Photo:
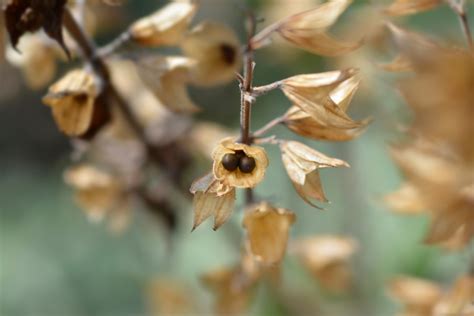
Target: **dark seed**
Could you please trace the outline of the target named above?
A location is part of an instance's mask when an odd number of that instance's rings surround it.
[[[230,45],[224,43],[219,46],[221,54],[222,57],[224,62],[228,65],[230,65],[234,64],[236,57],[236,48]]]
[[[239,165],[240,157],[236,154],[228,153],[227,155],[226,153],[222,159],[222,164],[225,169],[229,171],[233,171],[236,170]]]
[[[250,173],[255,169],[256,163],[254,158],[246,156],[245,156],[241,158],[239,164],[239,169],[240,169],[242,173]]]

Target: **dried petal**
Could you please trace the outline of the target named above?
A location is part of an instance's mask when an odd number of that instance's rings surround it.
[[[216,230],[227,221],[233,211],[235,202],[235,190],[227,185],[222,184],[222,182],[214,178],[213,174],[209,173],[193,182],[190,190],[194,195],[193,201],[194,215],[194,221],[192,230],[198,227],[201,223],[212,215],[214,215],[214,224],[213,229]]]
[[[94,111],[94,104],[98,93],[98,89],[96,79],[93,74],[82,70],[73,70],[67,74],[61,79],[50,87],[48,94],[43,98],[43,102],[52,108],[53,116],[60,130],[69,136],[80,136],[87,132],[92,122]]]
[[[233,187],[244,188],[253,188],[260,182],[263,180],[268,163],[268,159],[264,149],[258,146],[251,146],[241,143],[237,143],[231,138],[227,138],[222,140],[218,147],[213,151],[213,171],[215,178],[221,181],[226,185]],[[251,173],[244,173],[238,167],[235,171],[230,171],[225,168],[222,163],[223,157],[227,154],[233,154],[238,151],[243,151],[247,157],[253,158],[255,161],[255,167]]]
[[[429,10],[437,6],[442,3],[442,0],[395,0],[389,7],[384,10],[385,13],[389,15],[396,16],[413,14]]]
[[[314,53],[329,56],[334,56],[344,54],[358,48],[362,42],[348,43],[341,42],[334,39],[325,33],[326,29],[336,22],[337,19],[348,6],[352,0],[333,0],[325,3],[314,9],[310,10],[291,16],[279,23],[277,31],[282,37],[299,47]]]
[[[169,46],[178,45],[182,40],[185,32],[197,9],[197,5],[193,0],[173,1],[151,15],[143,18],[133,23],[129,29],[132,39],[142,45],[151,46]]]
[[[341,71],[334,71],[316,74],[300,75],[288,78],[282,81],[281,89],[290,100],[297,106],[312,117],[313,120],[322,125],[348,129],[360,127],[360,123],[354,121],[346,115],[344,108],[339,107],[337,103],[332,99],[338,96],[337,94],[330,96],[336,89],[342,83],[352,77],[356,71],[352,69]],[[342,102],[344,107],[348,107],[348,102]],[[346,98],[349,99],[349,94],[346,92]],[[345,91],[351,91],[350,88]]]
[[[274,208],[266,202],[250,207],[245,213],[243,224],[247,231],[251,252],[256,259],[266,265],[271,265],[279,263],[282,259],[285,253],[288,239],[289,230],[295,219],[294,213],[288,210],[279,208]]]
[[[235,78],[235,73],[238,72],[241,65],[241,60],[240,43],[235,33],[230,28],[223,24],[215,22],[202,22],[192,29],[185,37],[181,45],[181,47],[187,57],[191,58],[197,62],[192,69],[191,75],[191,79],[194,84],[201,86],[207,86],[220,84],[228,82]]]
[[[200,110],[192,101],[189,97],[187,91],[187,83],[189,79],[189,71],[193,64],[189,58],[174,56],[156,56],[158,57],[143,58],[138,62],[137,69],[140,76],[143,81],[165,107],[174,112],[180,112],[191,113]]]
[[[64,173],[65,182],[76,189],[76,200],[80,207],[84,209],[91,220],[96,221],[100,220],[115,206],[116,206],[121,194],[121,189],[118,181],[109,174],[102,171],[92,166],[86,165],[80,165],[69,169]]]

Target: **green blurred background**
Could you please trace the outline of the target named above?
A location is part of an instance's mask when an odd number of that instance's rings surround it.
[[[70,146],[67,139],[57,131],[49,110],[39,102],[44,91],[30,91],[21,81],[21,75],[9,66],[1,65],[0,124],[1,171],[0,182],[0,316],[146,315],[146,289],[152,278],[163,277],[174,279],[188,286],[194,294],[193,299],[208,307],[212,298],[198,281],[199,275],[214,268],[235,263],[239,259],[241,211],[235,211],[231,222],[215,233],[208,222],[191,234],[192,208],[183,201],[177,233],[169,238],[161,224],[142,212],[134,212],[130,228],[120,236],[111,235],[103,224],[93,225],[73,202],[72,191],[63,183],[62,172],[70,163]],[[323,170],[322,178],[330,203],[323,212],[309,207],[298,197],[286,175],[276,149],[268,146],[271,164],[265,180],[257,189],[257,194],[279,206],[292,209],[298,216],[291,232],[293,237],[323,234],[341,234],[356,238],[360,244],[360,250],[352,261],[356,282],[354,290],[346,295],[334,295],[322,290],[294,258],[287,257],[283,265],[284,294],[299,298],[289,303],[268,287],[259,288],[251,310],[251,315],[293,315],[291,304],[318,304],[322,315],[392,315],[398,307],[385,293],[385,282],[395,275],[406,274],[428,278],[447,284],[468,268],[468,252],[449,253],[421,244],[429,222],[425,216],[404,217],[393,214],[383,205],[381,198],[398,187],[402,178],[387,153],[388,144],[398,139],[397,124],[409,122],[409,115],[402,100],[393,89],[394,75],[375,72],[370,82],[355,99],[350,113],[354,118],[374,117],[374,121],[365,134],[355,141],[344,143],[307,142],[316,149],[349,162],[352,169]],[[265,49],[257,54],[256,84],[263,84],[298,73],[322,71],[338,67],[339,60],[318,57],[286,47],[294,52],[287,56],[277,49]],[[208,90],[191,89],[192,97],[205,109],[198,119],[213,120],[238,129],[239,98],[236,83]],[[455,14],[445,7],[402,20],[402,24],[454,42],[463,42]],[[243,35],[241,2],[228,0],[202,0],[201,10],[194,23],[207,17],[230,23]],[[121,11],[121,18],[107,32],[99,34],[98,41],[105,44],[131,21],[159,7],[160,1],[133,0],[126,3],[125,7],[110,9]],[[289,104],[280,92],[275,92],[258,100],[253,112],[252,127],[258,127],[286,110]],[[248,2],[263,18],[275,6],[294,4],[301,0],[261,0]],[[357,0],[343,17],[341,25],[362,10],[370,2]],[[278,127],[276,134],[293,139],[299,138]],[[202,165],[200,174],[210,166]],[[383,60],[368,60],[374,64]],[[61,73],[68,68],[62,65]]]

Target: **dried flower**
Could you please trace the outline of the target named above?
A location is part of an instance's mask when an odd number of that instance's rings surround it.
[[[143,45],[150,46],[169,46],[178,45],[181,41],[185,32],[197,9],[197,4],[192,0],[175,0],[149,16],[140,19],[131,25],[129,31],[133,40]]]
[[[100,170],[90,165],[78,165],[67,170],[64,175],[65,182],[73,187],[76,191],[75,197],[78,204],[86,213],[89,219],[96,222],[102,220],[106,215],[110,215],[110,226],[113,231],[119,232],[123,230],[128,223],[129,211],[127,199],[123,195],[123,189],[118,179],[110,174]]]
[[[335,39],[327,34],[327,29],[335,23],[338,18],[350,4],[352,0],[331,0],[313,9],[297,14],[291,16],[278,23],[279,25],[276,31],[286,40],[301,48],[313,53],[328,56],[336,56],[350,52],[361,46],[362,42],[342,42]]]
[[[367,119],[359,122],[353,122],[355,126],[344,127],[334,126],[333,117],[330,113],[315,120],[312,115],[301,109],[310,107],[304,102],[298,102],[302,107],[293,106],[288,110],[284,117],[283,123],[291,130],[299,135],[318,140],[343,141],[350,140],[360,135],[365,129],[371,120]],[[359,80],[353,77],[346,80],[341,83],[329,93],[329,98],[341,111],[346,112],[353,97],[359,85]],[[288,92],[292,100],[298,100],[292,92]]]
[[[301,260],[302,264],[310,270],[316,279],[320,281],[326,288],[338,291],[346,290],[349,286],[351,281],[351,273],[348,265],[348,261],[355,252],[358,246],[356,242],[349,238],[337,236],[331,236],[321,236],[305,238],[293,241],[290,246],[290,252],[295,255]]]
[[[192,69],[191,75],[191,79],[194,84],[201,86],[207,86],[225,83],[235,78],[235,73],[239,71],[241,64],[240,42],[232,29],[221,23],[205,21],[199,24],[192,29],[184,38],[181,44],[181,47],[186,56],[197,62]]]
[[[43,98],[43,102],[52,108],[53,116],[60,130],[69,136],[80,136],[86,133],[91,126],[94,114],[94,105],[99,92],[98,83],[94,75],[84,70],[73,70],[67,74],[57,82],[51,86],[47,95]]]
[[[332,71],[323,73],[298,75],[283,80],[281,84],[281,89],[288,98],[298,107],[310,116],[314,120],[321,125],[335,127],[342,129],[347,129],[360,128],[363,123],[353,121],[345,112],[347,108],[355,88],[354,81],[345,82],[351,79],[355,73],[354,68],[341,71]],[[341,103],[340,106],[337,102]]]
[[[285,141],[281,143],[280,148],[284,165],[289,176],[298,194],[309,204],[315,206],[310,199],[314,199],[325,202],[327,200],[323,191],[319,175],[319,169],[331,167],[350,167],[347,163],[341,160],[335,158],[331,158],[301,143],[294,141]]]
[[[295,214],[288,210],[280,208],[275,208],[266,202],[263,202],[256,205],[250,206],[245,212],[243,224],[247,231],[250,251],[257,261],[261,262],[265,265],[271,265],[279,263],[282,259],[285,253],[287,244],[290,226],[295,222]]]
[[[251,146],[241,143],[237,143],[231,138],[225,138],[213,152],[213,173],[216,179],[220,180],[224,184],[231,187],[244,188],[253,188],[263,180],[268,163],[268,159],[263,148],[256,146]]]
[[[174,112],[182,112],[191,113],[200,110],[192,101],[189,97],[187,91],[187,85],[190,75],[190,69],[195,62],[187,58],[178,56],[155,56],[157,57],[144,58],[140,60],[137,69],[140,76],[143,81],[150,89],[158,99],[163,106]]]
[[[225,223],[232,213],[235,202],[235,189],[214,178],[213,174],[209,173],[193,182],[189,191],[194,194],[193,202],[194,214],[194,221],[192,231],[196,228],[205,220],[212,215],[214,216],[214,224],[213,229],[217,230],[221,225]]]

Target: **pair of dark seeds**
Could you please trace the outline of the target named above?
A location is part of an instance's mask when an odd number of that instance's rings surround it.
[[[246,156],[243,151],[237,151],[234,153],[229,153],[225,155],[222,160],[222,164],[225,169],[229,171],[235,171],[238,167],[242,173],[251,173],[255,169],[256,163],[254,158]]]

